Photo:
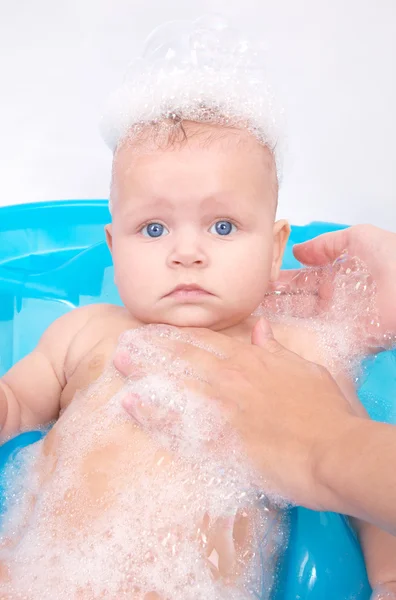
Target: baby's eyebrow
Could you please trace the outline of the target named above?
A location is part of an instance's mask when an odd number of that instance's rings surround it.
[[[180,203],[180,199],[172,201],[172,199],[166,196],[146,196],[143,194],[134,196],[129,199],[128,208],[125,208],[124,218],[129,219],[141,219],[154,217],[156,213],[166,218],[179,211],[181,207]],[[248,206],[241,206],[241,202],[236,202],[238,195],[231,189],[229,190],[222,190],[200,197],[199,194],[194,194],[196,197],[192,199],[201,215],[211,216],[215,213],[224,213],[225,216],[231,213],[238,213],[240,217],[250,217],[250,211]]]
[[[204,209],[212,209],[217,207],[222,208],[227,208],[233,205],[233,199],[235,196],[233,191],[221,192],[212,194],[208,196],[201,199],[200,203],[200,207]]]
[[[154,198],[147,199],[147,197],[141,196],[135,196],[132,198],[130,198],[130,206],[125,212],[125,216],[134,215],[139,212],[152,212],[161,209],[169,212],[175,208],[171,202],[165,198]]]
[[[125,214],[134,214],[138,211],[145,211],[149,212],[158,210],[170,212],[178,209],[180,199],[174,202],[170,199],[164,196],[162,197],[148,197],[137,195],[130,199],[131,208]],[[202,198],[197,198],[199,208],[206,211],[218,208],[221,209],[226,209],[232,207],[234,196],[232,192],[226,193],[222,192],[219,194],[211,194]]]

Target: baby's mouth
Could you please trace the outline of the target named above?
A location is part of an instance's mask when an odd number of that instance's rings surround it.
[[[181,284],[176,286],[173,290],[163,297],[184,298],[191,298],[189,299],[197,298],[201,298],[205,296],[212,296],[214,295],[203,288],[195,284]]]

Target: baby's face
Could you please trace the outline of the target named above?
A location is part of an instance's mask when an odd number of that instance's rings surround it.
[[[270,280],[277,277],[289,227],[283,222],[274,223],[277,192],[275,168],[271,154],[246,132],[208,129],[205,136],[195,124],[186,124],[189,141],[166,150],[141,146],[137,149],[132,143],[124,143],[116,153],[113,172],[113,222],[106,228],[108,242],[113,255],[116,282],[122,301],[133,316],[143,323],[160,323],[182,326],[204,327],[219,330],[240,322],[249,317],[262,300]]]

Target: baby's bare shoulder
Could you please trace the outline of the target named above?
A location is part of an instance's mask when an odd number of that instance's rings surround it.
[[[84,338],[88,340],[91,339],[95,344],[101,339],[108,336],[113,336],[120,329],[120,333],[126,329],[136,327],[138,324],[124,307],[111,304],[97,304],[75,309],[74,313],[75,327],[80,341]]]
[[[59,343],[62,339],[65,342],[72,342],[76,335],[77,335],[96,320],[100,319],[105,321],[115,316],[118,311],[122,312],[122,308],[114,305],[106,304],[98,304],[94,305],[90,305],[73,309],[52,323],[44,333],[40,341],[41,344],[50,343],[55,340]]]
[[[139,325],[124,307],[108,304],[101,304],[84,307],[75,311],[74,320],[74,324],[75,333],[68,349],[65,359],[65,369],[69,374],[73,372],[78,364],[88,355],[96,351],[100,354],[108,353],[105,348],[109,349],[115,346],[119,337],[125,330],[134,328]]]
[[[116,305],[104,304],[97,304],[76,308],[54,321],[43,334],[39,342],[38,349],[52,359],[56,364],[57,370],[63,370],[70,351],[73,347],[75,353],[86,353],[91,347],[97,343],[99,338],[102,334],[104,327],[109,323],[115,320],[124,318],[125,309]]]

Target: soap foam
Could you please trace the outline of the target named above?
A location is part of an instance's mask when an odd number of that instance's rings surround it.
[[[180,358],[168,356],[157,342],[159,336],[194,341],[175,329],[158,327],[139,329],[122,336],[120,347],[130,349],[132,363],[143,369],[142,377],[123,383],[111,368],[83,393],[79,393],[46,438],[21,454],[21,473],[10,473],[9,507],[0,541],[0,563],[9,571],[10,581],[0,581],[0,597],[52,600],[55,589],[57,597],[78,600],[102,598],[147,600],[151,592],[164,600],[246,600],[250,598],[268,598],[276,580],[277,563],[287,542],[288,520],[257,486],[259,478],[244,454],[241,444],[213,403],[186,388],[180,380],[185,377],[185,366]],[[178,418],[171,422],[165,419],[163,428],[158,430],[145,423],[146,433],[130,420],[122,407],[123,397],[132,392],[165,413],[172,407]],[[107,472],[107,461],[112,461],[112,473]],[[195,377],[192,369],[187,377]]]
[[[231,431],[216,405],[183,385],[183,380],[197,378],[194,369],[171,351],[161,339],[189,343],[223,356],[191,335],[171,327],[149,326],[123,334],[119,348],[127,353],[139,376],[124,383],[111,367],[84,393],[80,392],[45,439],[22,451],[6,470],[6,496],[8,507],[0,540],[0,572],[9,573],[0,582],[0,598],[34,600],[52,599],[56,589],[57,597],[73,600],[132,598],[138,600],[187,600],[268,598],[276,583],[277,565],[287,543],[288,522],[279,502],[271,502],[258,483],[260,479],[246,457],[236,433]],[[284,323],[296,324],[296,318],[311,311],[314,315],[297,323],[316,332],[335,371],[340,365],[354,374],[367,344],[388,347],[395,339],[381,333],[381,325],[376,313],[376,288],[365,265],[358,260],[344,255],[330,267],[306,270],[297,277],[320,282],[321,287],[333,290],[318,310],[317,298],[302,289],[296,296],[294,284],[263,302],[258,312]],[[123,398],[132,393],[146,406],[156,410],[156,427],[143,415],[140,429],[122,409]],[[113,452],[115,474],[108,486],[106,464]],[[93,472],[101,489],[96,495],[89,481]]]
[[[270,320],[312,330],[317,334],[316,338],[329,369],[336,375],[339,369],[353,377],[357,375],[361,361],[368,353],[388,349],[396,345],[396,336],[383,331],[377,307],[377,295],[376,284],[367,267],[359,258],[349,255],[345,252],[330,265],[318,268],[314,267],[307,267],[296,273],[294,280],[287,284],[281,283],[275,290],[271,292],[257,310],[255,314],[264,316]]]
[[[193,22],[177,21],[163,25],[155,30],[148,39],[142,56],[132,64],[122,84],[109,98],[101,123],[102,134],[109,147],[114,151],[122,140],[139,134],[149,125],[161,125],[169,135],[184,120],[246,129],[273,152],[279,179],[281,178],[284,137],[282,133],[282,111],[277,109],[270,86],[263,57],[265,53],[260,43],[249,40],[229,24],[225,19],[217,17],[203,17]]]

